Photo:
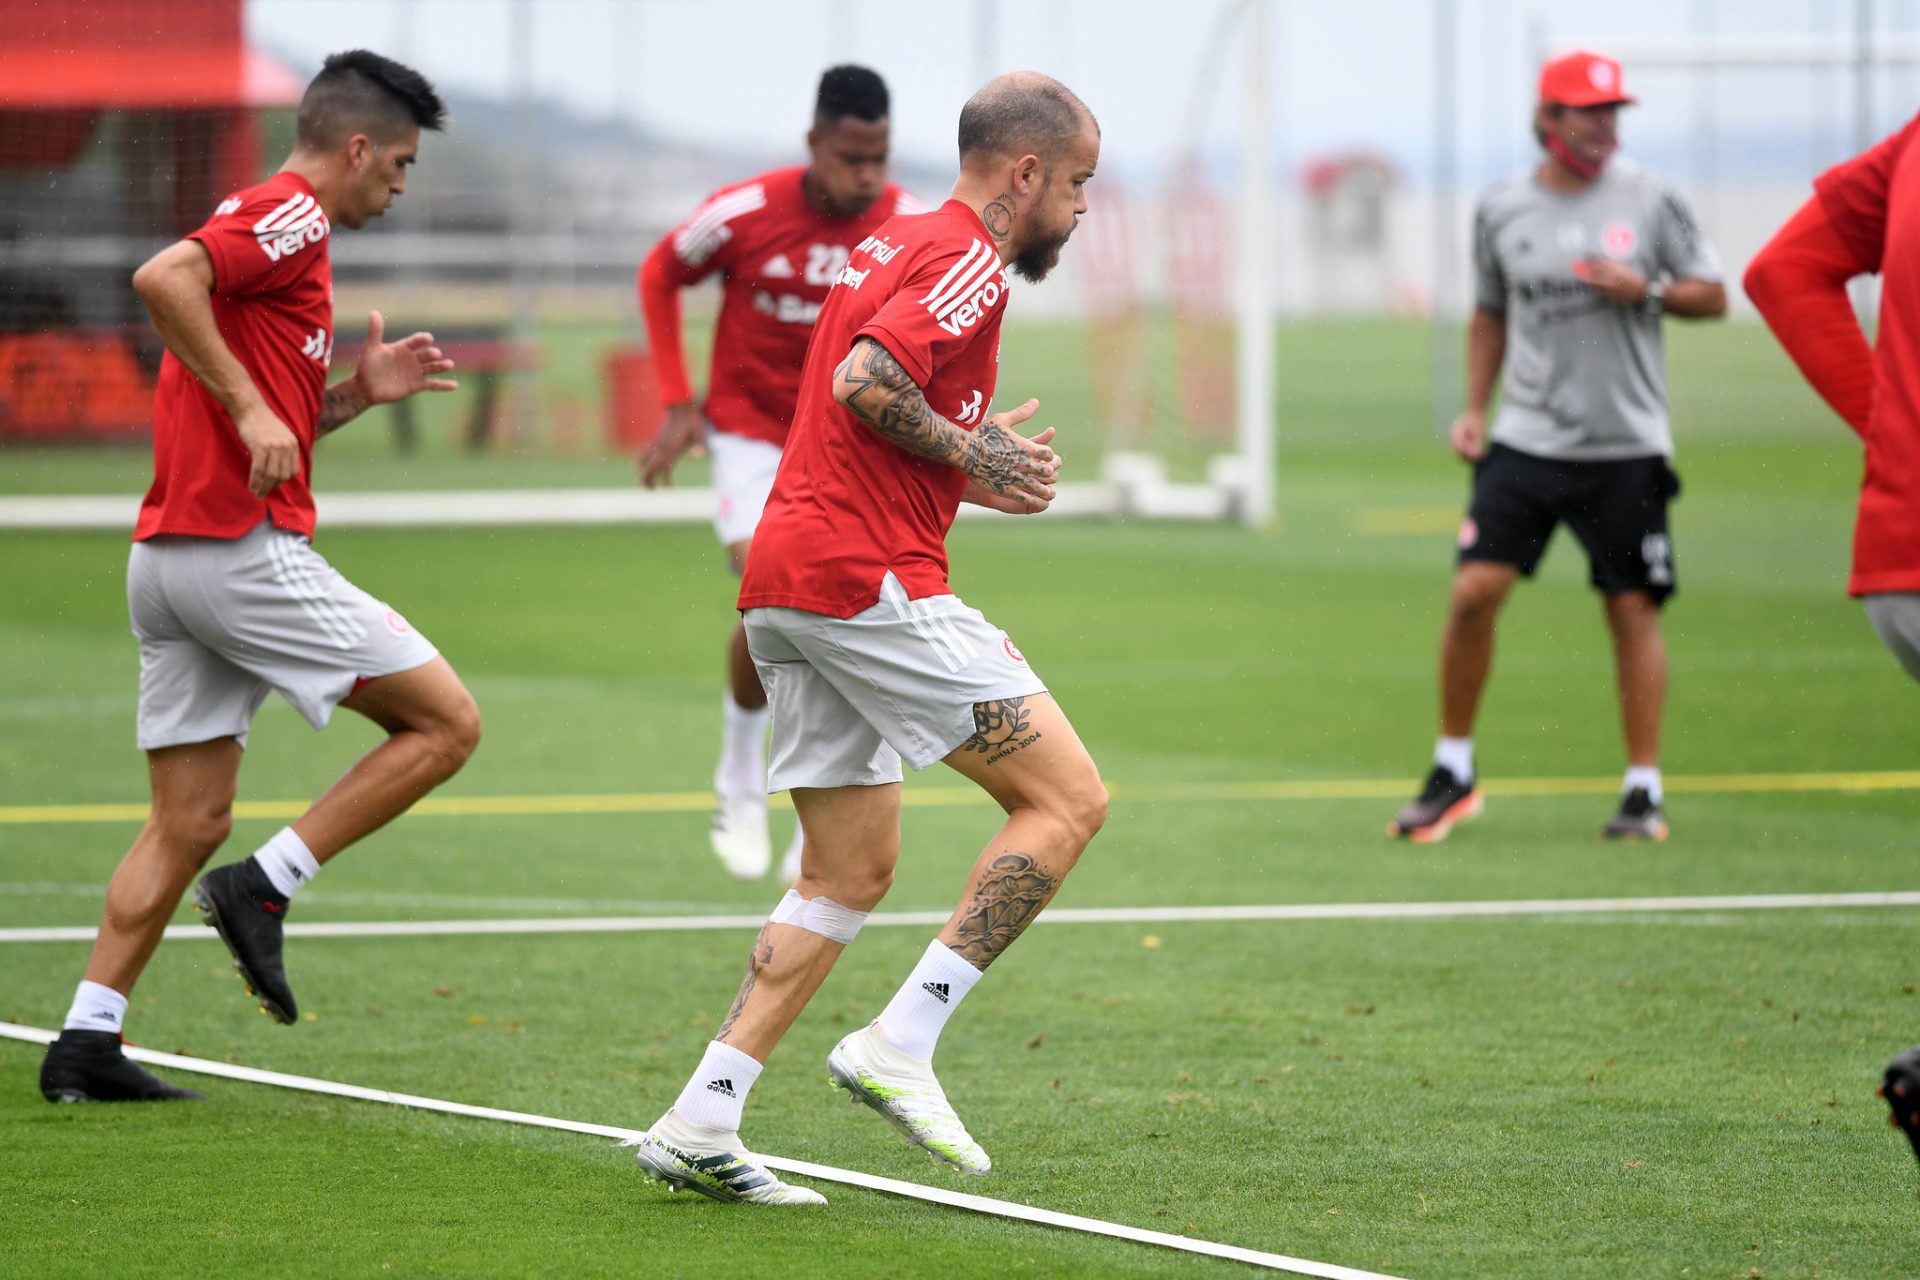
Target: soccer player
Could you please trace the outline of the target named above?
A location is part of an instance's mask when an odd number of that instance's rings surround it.
[[[359,229],[403,194],[422,128],[441,129],[445,106],[419,73],[369,51],[329,56],[298,107],[296,146],[278,174],[223,201],[203,227],[145,262],[132,280],[167,348],[155,396],[155,478],[139,513],[128,568],[128,605],[142,660],[136,736],[147,756],[152,805],[144,828],[111,878],[95,946],[61,1033],[43,1060],[42,1095],[55,1102],[179,1099],[201,1095],[166,1084],[124,1056],[120,1039],[129,996],[190,880],[227,837],[249,722],[271,689],[320,729],[339,705],[367,717],[388,734],[299,818],[246,859],[205,875],[193,902],[225,942],[248,989],[277,1022],[293,1024],[298,1011],[282,965],[282,924],[290,900],[334,854],[395,818],[464,764],[481,734],[476,706],[449,664],[398,612],[349,583],[309,546],[315,522],[310,482],[313,443],[370,406],[456,385],[441,376],[453,367],[426,333],[387,343],[376,311],[354,376],[326,386],[333,331],[329,238],[334,225]]]
[[[890,130],[888,89],[880,76],[864,67],[843,64],[826,70],[819,81],[813,124],[807,135],[809,164],[771,171],[716,192],[652,249],[639,272],[639,292],[666,411],[660,432],[639,461],[645,486],[670,483],[674,463],[697,441],[704,440],[719,503],[714,526],[735,575],[741,573],[789,431],[806,350],[820,307],[856,245],[894,214],[923,211],[917,200],[887,181]],[[717,803],[710,834],[711,849],[730,874],[748,880],[764,877],[771,863],[766,786],[767,699],[738,623],[729,639],[721,748],[714,776]],[[694,400],[683,357],[679,292],[717,271],[723,284],[705,409]],[[781,867],[787,880],[798,874],[802,834],[797,826]]]
[[[1748,294],[1811,385],[1864,442],[1865,466],[1856,519],[1849,593],[1860,600],[1873,627],[1910,676],[1920,680],[1920,283],[1913,270],[1920,257],[1920,142],[1920,116],[1893,135],[1815,179],[1814,192],[1750,263],[1744,281]],[[1920,1046],[1888,1063],[1881,1091],[1892,1109],[1892,1121],[1906,1133],[1920,1157]],[[1881,273],[1882,295],[1876,341],[1869,346],[1845,289],[1852,276]]]
[[[1086,106],[1060,83],[1031,72],[1000,76],[971,97],[959,117],[960,175],[949,201],[929,214],[893,219],[855,247],[823,309],[803,374],[793,427],[739,595],[751,652],[774,707],[769,788],[790,790],[806,836],[801,874],[755,939],[740,992],[679,1098],[640,1141],[637,1157],[649,1176],[723,1200],[761,1204],[823,1203],[814,1191],[780,1182],[741,1143],[744,1100],[772,1051],[887,890],[899,852],[902,760],[918,771],[939,759],[984,789],[1006,810],[1006,821],[977,859],[957,908],[875,1022],[843,1038],[828,1056],[828,1078],[936,1158],[974,1175],[991,1163],[951,1108],[930,1066],[941,1030],[972,987],[1045,906],[1105,818],[1107,797],[1094,764],[1065,715],[1008,636],[951,594],[943,539],[962,500],[1018,514],[1047,508],[1059,470],[1048,429],[1027,440],[1015,430],[1038,410],[1036,400],[991,414],[1010,270],[1030,282],[1044,279],[1076,225],[1099,154],[1100,130]]]
[[[1449,432],[1453,449],[1475,469],[1440,652],[1440,733],[1431,770],[1417,798],[1388,826],[1389,834],[1423,842],[1442,840],[1456,822],[1478,815],[1483,805],[1472,741],[1476,713],[1491,663],[1496,617],[1517,579],[1534,573],[1556,525],[1565,522],[1584,545],[1612,639],[1628,764],[1618,811],[1602,828],[1608,838],[1659,840],[1667,836],[1658,752],[1667,669],[1658,611],[1677,586],[1667,512],[1681,486],[1672,468],[1661,317],[1719,317],[1727,306],[1717,260],[1683,198],[1660,179],[1615,156],[1617,111],[1630,103],[1615,60],[1580,50],[1544,64],[1533,125],[1544,154],[1536,167],[1493,188],[1477,206],[1473,248],[1477,296],[1469,328],[1467,405]],[[1489,439],[1486,410],[1504,365],[1504,396]]]

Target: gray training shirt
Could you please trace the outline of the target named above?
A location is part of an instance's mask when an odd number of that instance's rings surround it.
[[[1660,316],[1637,306],[1617,304],[1594,292],[1573,273],[1574,263],[1592,253],[1620,261],[1654,281],[1676,277],[1720,281],[1719,262],[1682,197],[1664,182],[1629,162],[1614,158],[1594,184],[1578,194],[1558,194],[1543,187],[1531,172],[1502,182],[1483,197],[1476,212],[1474,246],[1476,306],[1507,316],[1502,399],[1490,439],[1538,457],[1588,461],[1672,454]]]

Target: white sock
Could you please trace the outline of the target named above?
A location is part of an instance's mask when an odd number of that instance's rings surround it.
[[[750,1089],[761,1073],[763,1064],[741,1051],[717,1040],[709,1042],[699,1067],[683,1089],[673,1108],[685,1120],[735,1133],[739,1130],[745,1100]]]
[[[1443,736],[1438,739],[1434,755],[1435,763],[1446,768],[1463,784],[1471,783],[1475,778],[1474,768],[1473,745],[1471,737],[1457,738]]]
[[[943,1027],[962,999],[978,981],[983,973],[936,938],[929,946],[914,970],[878,1018],[883,1034],[896,1049],[922,1062],[930,1062]]]
[[[766,774],[765,741],[771,713],[768,704],[752,710],[742,707],[728,693],[723,699],[723,743],[714,778],[715,790],[724,796],[765,794]]]
[[[114,1032],[118,1033],[122,1031],[129,998],[106,985],[84,980],[78,984],[73,1001],[62,1029]]]
[[[1630,766],[1626,771],[1622,787],[1623,794],[1637,787],[1646,789],[1653,803],[1657,805],[1663,804],[1663,796],[1661,772],[1657,766]]]
[[[277,891],[289,899],[319,872],[320,866],[302,839],[290,826],[280,831],[252,855]]]

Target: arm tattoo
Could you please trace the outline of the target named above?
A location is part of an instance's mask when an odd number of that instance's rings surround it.
[[[745,1004],[756,985],[758,975],[772,963],[774,949],[767,936],[768,926],[763,926],[750,952],[749,963],[746,974],[733,1003],[714,1038],[723,1041],[743,1012]]]
[[[982,971],[1023,932],[1058,888],[1059,879],[1041,869],[1029,855],[1009,851],[995,858],[984,872],[968,901],[962,907],[951,949]]]
[[[964,469],[968,432],[931,410],[921,389],[895,357],[879,343],[863,337],[836,373],[857,388],[846,397],[845,405],[887,439],[908,452]]]
[[[319,435],[327,434],[358,415],[367,407],[353,384],[353,380],[349,379],[326,389],[316,430]]]
[[[982,220],[995,242],[1004,242],[1009,238],[1015,217],[1013,205],[1014,198],[1011,193],[1002,193],[982,210]]]
[[[993,493],[1005,495],[1021,492],[1021,482],[1035,474],[1036,467],[1014,436],[991,418],[971,433],[930,409],[923,392],[897,359],[879,343],[862,337],[836,372],[836,378],[854,386],[842,403],[884,437],[905,451],[957,468]]]
[[[1025,709],[1026,697],[1017,697],[1008,699],[976,703],[973,710],[976,732],[961,745],[963,750],[987,755],[986,764],[991,765],[1036,742],[1044,735],[1038,731],[1030,732],[1032,717]]]

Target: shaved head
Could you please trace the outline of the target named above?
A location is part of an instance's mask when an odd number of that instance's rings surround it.
[[[1058,81],[1037,72],[1023,71],[1001,75],[980,89],[964,106],[959,119],[959,150],[963,167],[973,160],[1033,154],[1049,162],[1073,144],[1090,124],[1097,137],[1098,125],[1089,109],[1074,93]]]

